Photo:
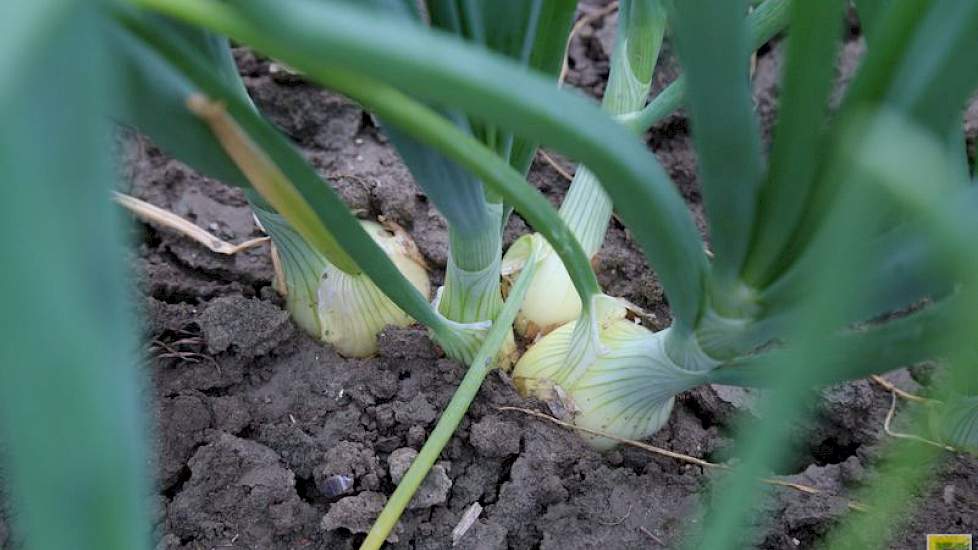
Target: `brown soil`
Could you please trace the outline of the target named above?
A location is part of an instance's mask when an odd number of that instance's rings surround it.
[[[272,270],[266,246],[226,258],[158,228],[133,224],[138,243],[131,260],[142,297],[152,358],[145,367],[153,383],[157,485],[155,535],[160,550],[227,548],[355,548],[395,485],[391,475],[419,448],[463,375],[463,367],[442,357],[420,328],[387,331],[382,337],[381,353],[370,359],[345,359],[297,330],[271,287]],[[390,548],[451,549],[451,531],[472,502],[485,508],[457,549],[504,549],[673,548],[700,504],[708,500],[712,473],[628,447],[598,454],[567,430],[516,413],[496,411],[498,405],[536,406],[520,398],[504,374],[491,375],[423,491],[403,517]],[[242,73],[258,106],[293,139],[354,210],[395,221],[409,230],[440,280],[447,251],[445,224],[369,119],[356,105],[277,70],[243,50],[236,52]],[[783,473],[785,479],[814,485],[834,496],[810,495],[779,488],[760,508],[756,539],[744,545],[762,548],[811,548],[847,511],[845,497],[872,475],[890,395],[865,380],[822,390],[812,421],[798,428],[794,461]],[[127,171],[129,191],[236,242],[259,235],[240,192],[199,176],[142,141],[135,141]],[[650,442],[692,456],[720,460],[731,453],[734,416],[751,413],[755,392],[725,387],[702,387],[680,396],[670,422]],[[978,458],[949,455],[890,543],[891,548],[921,548],[927,532],[978,532]],[[623,296],[653,313],[664,327],[670,316],[659,285],[625,230],[615,221],[600,256],[599,280],[609,294]],[[659,124],[646,139],[677,184],[703,228],[695,164],[686,120],[680,112]],[[570,84],[598,94],[607,76],[613,15],[584,29],[572,46]],[[767,136],[774,118],[781,47],[776,44],[760,53],[754,78],[758,111]],[[535,163],[530,179],[557,205],[569,183],[544,162]],[[855,32],[843,51],[842,80],[853,70],[862,47]],[[668,55],[659,70],[658,88],[677,75],[676,63]],[[17,547],[8,532],[0,506],[0,549]],[[528,229],[515,215],[506,233],[508,242]],[[907,370],[893,377],[909,390],[917,386]],[[968,132],[976,133],[976,109],[971,109]]]

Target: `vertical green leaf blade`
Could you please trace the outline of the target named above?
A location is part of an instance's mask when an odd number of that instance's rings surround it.
[[[792,29],[789,37],[786,67],[768,173],[760,192],[754,236],[744,274],[745,281],[760,287],[769,280],[769,272],[778,261],[804,211],[811,187],[816,177],[820,155],[813,153],[821,147],[829,97],[835,70],[835,63],[845,5],[844,0],[825,0],[814,2],[800,1],[793,4],[791,14]]]
[[[747,253],[762,170],[758,124],[754,116],[748,76],[750,50],[745,16],[747,5],[744,0],[675,0],[671,8],[674,38],[687,83],[687,105],[692,121],[692,130],[699,166],[700,186],[703,191],[710,224],[711,243],[715,252],[714,273],[721,288],[732,288]]]
[[[759,49],[787,26],[789,19],[789,10],[794,0],[763,0],[747,17],[747,22],[751,47],[754,51]],[[641,112],[622,118],[623,122],[640,132],[646,131],[653,125],[673,112],[681,106],[685,100],[686,88],[685,76],[681,75],[654,98],[648,104]]]
[[[975,219],[974,188],[953,189],[960,184],[948,180],[962,175],[948,162],[949,154],[942,150],[940,137],[891,117],[880,121],[874,145],[855,152],[855,156],[863,160],[863,168],[908,208],[926,220],[943,259],[943,264],[960,282],[950,309],[952,318],[945,331],[931,342],[943,350],[942,359],[951,376],[937,382],[933,389],[938,397],[951,405],[936,419],[942,423],[943,435],[960,448],[974,451],[978,383],[978,357],[974,346],[975,328],[978,324],[978,256],[974,249]],[[841,549],[855,548],[854,540],[860,540],[860,547],[884,547],[893,525],[935,469],[936,459],[943,450],[932,445],[910,444],[895,448],[887,457],[875,482],[861,498],[869,507],[869,513],[851,516],[827,537],[827,547]],[[912,424],[912,431],[922,431],[926,428],[922,417],[928,411],[919,409]],[[903,144],[904,149],[892,148],[889,156],[883,155],[893,143]],[[955,192],[973,195],[962,202]]]
[[[578,0],[544,0],[535,21],[535,25],[530,35],[528,67],[551,77],[555,82],[563,65],[568,37],[572,26]],[[509,153],[510,164],[519,172],[525,175],[528,171],[537,149],[537,144],[520,136],[515,136]]]
[[[476,2],[453,0],[427,0],[427,5],[433,26],[451,32],[508,57],[529,68],[555,78],[562,66],[567,40],[577,5],[576,0],[483,0]],[[469,122],[479,139],[506,159],[518,172],[526,174],[537,146],[525,139],[495,128],[490,121],[474,119]]]
[[[0,216],[0,247],[4,252],[4,276],[0,279],[5,302],[0,314],[4,342],[0,349],[0,435],[5,443],[6,481],[15,511],[14,519],[28,549],[135,550],[149,548],[148,483],[144,405],[132,303],[123,263],[122,216],[110,201],[112,176],[110,127],[104,116],[105,103],[112,100],[112,67],[103,49],[96,2],[78,2],[50,39],[35,49],[7,53],[25,58],[15,91],[0,106],[4,124],[0,138],[0,175],[5,183]]]
[[[20,77],[29,67],[31,56],[19,54],[23,52],[31,52],[44,47],[48,40],[52,40],[72,14],[77,1],[71,0],[35,0],[28,2],[0,2],[0,19],[4,24],[3,31],[0,35],[0,51],[8,52],[0,63],[0,103],[6,103],[9,94],[19,90]]]
[[[874,108],[884,101],[916,31],[918,22],[924,17],[933,0],[904,0],[890,5],[882,12],[873,35],[873,42],[849,87],[835,118],[839,120],[846,119],[864,108]],[[789,245],[785,248],[783,265],[791,265],[799,253],[808,249],[808,244],[821,227],[839,191],[838,180],[820,177],[818,184],[813,187],[805,211]],[[828,139],[837,139],[838,135],[832,135]]]

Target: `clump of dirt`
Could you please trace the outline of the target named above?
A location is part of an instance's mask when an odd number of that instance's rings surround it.
[[[211,548],[356,548],[464,375],[464,367],[444,358],[421,328],[389,329],[382,333],[377,357],[347,360],[302,333],[291,323],[270,283],[273,275],[267,244],[231,257],[215,255],[191,241],[153,227],[134,224],[137,246],[131,259],[153,357],[145,368],[152,381],[158,494],[155,533],[159,550]],[[539,407],[519,397],[505,373],[492,372],[425,485],[390,537],[390,549],[452,549],[452,531],[467,508],[478,501],[483,512],[455,546],[461,549],[674,548],[691,527],[702,504],[709,502],[716,473],[628,446],[599,454],[567,430],[518,413],[498,410],[502,406]],[[442,279],[447,250],[446,223],[416,186],[371,117],[351,102],[317,88],[240,48],[235,55],[255,104],[298,145],[311,163],[357,213],[396,222],[410,232],[431,266],[435,283]],[[882,444],[882,422],[889,405],[889,393],[864,381],[825,388],[815,401],[812,420],[797,426],[794,459],[779,473],[787,480],[823,489],[818,496],[776,487],[757,513],[755,539],[743,545],[764,548],[811,548],[847,512],[847,498],[869,476]],[[126,169],[132,194],[185,217],[233,242],[260,236],[241,192],[199,175],[142,140],[135,139]],[[759,391],[708,385],[680,395],[670,421],[649,443],[700,458],[722,460],[733,452],[732,429],[755,416]],[[951,456],[926,491],[914,498],[914,513],[890,542],[892,548],[920,548],[925,532],[978,532],[978,461],[973,457]],[[655,275],[626,231],[616,220],[598,257],[598,278],[608,293],[624,297],[651,312],[659,329],[669,324],[669,309]],[[688,123],[681,111],[658,123],[645,138],[678,187],[702,231],[706,232]],[[589,23],[571,45],[568,84],[598,96],[606,80],[615,19],[612,14]],[[752,82],[763,135],[769,143],[776,112],[782,45],[777,42],[761,51]],[[547,163],[537,158],[529,178],[556,205],[566,192],[569,182]],[[848,80],[864,46],[854,33],[843,48],[839,82]],[[658,91],[679,73],[667,44],[654,81]],[[0,548],[14,547],[5,520],[8,515],[0,503]],[[507,244],[529,228],[515,215],[504,233]],[[974,142],[978,117],[974,105],[968,113],[968,137]],[[891,376],[904,388],[916,389],[905,370]],[[597,10],[604,2],[584,2],[582,10]],[[564,169],[574,166],[557,155]]]

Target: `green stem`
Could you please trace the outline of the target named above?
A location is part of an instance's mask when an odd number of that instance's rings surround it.
[[[535,269],[535,258],[531,256],[530,260],[513,287],[505,304],[452,398],[426,442],[386,504],[361,546],[361,550],[379,549],[393,528],[462,420],[492,366],[494,357],[510,333],[510,328],[516,317]]]
[[[681,74],[677,79],[672,82],[640,111],[636,113],[629,113],[618,118],[620,122],[634,131],[638,134],[642,134],[647,131],[655,124],[681,107],[685,100],[686,88],[686,78]]]
[[[585,167],[581,166],[576,172],[569,189],[560,208],[560,216],[564,219],[579,241],[587,257],[593,257],[601,247],[613,212],[613,205],[611,199],[602,188],[596,176]]]
[[[462,235],[450,225],[449,230],[450,251],[443,292],[438,307],[440,313],[450,320],[462,323],[471,323],[495,319],[503,305],[500,287],[501,239],[498,227],[498,216],[491,216],[487,218],[489,225],[482,230],[469,235]]]

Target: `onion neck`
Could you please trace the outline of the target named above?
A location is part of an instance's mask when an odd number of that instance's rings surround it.
[[[499,228],[499,220],[501,216],[501,204],[487,203],[490,214],[484,227],[464,234],[449,227],[449,239],[450,249],[444,287],[438,305],[438,311],[447,319],[460,323],[471,323],[495,320],[503,304],[500,286],[501,244],[501,234]]]

